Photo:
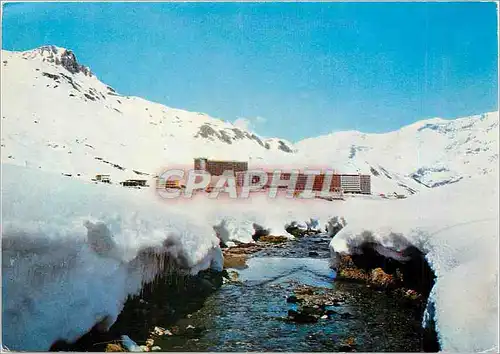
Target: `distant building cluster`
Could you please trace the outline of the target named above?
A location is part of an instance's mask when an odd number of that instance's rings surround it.
[[[129,179],[118,183],[121,185],[125,187],[147,187],[147,180],[143,179]],[[110,175],[108,174],[97,174],[91,181],[98,182],[112,184]]]
[[[212,176],[221,176],[226,172],[230,172],[236,176],[236,186],[243,186],[246,173],[248,170],[248,163],[240,161],[224,161],[210,160],[206,158],[196,158],[194,161],[194,169],[198,171],[203,171],[207,172]],[[366,194],[371,194],[371,182],[370,175],[356,174],[342,174],[334,173],[331,179],[329,192],[336,192]],[[323,186],[326,178],[330,178],[324,173],[315,175],[312,190],[318,192],[323,190]],[[295,191],[300,192],[306,189],[308,174],[303,173],[299,173],[295,185]],[[267,180],[263,187],[268,188],[273,184],[274,172],[270,170],[267,174]],[[283,180],[290,180],[292,172],[282,172],[278,179]],[[259,176],[253,176],[251,183],[259,183]]]

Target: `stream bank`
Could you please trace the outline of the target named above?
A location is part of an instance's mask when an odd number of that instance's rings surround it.
[[[145,350],[181,352],[196,351],[246,352],[257,351],[318,352],[322,351],[405,352],[436,351],[421,325],[422,309],[418,303],[362,282],[336,280],[337,273],[329,267],[329,244],[331,237],[319,234],[284,242],[263,242],[226,249],[225,254],[243,256],[243,262],[227,265],[224,273],[205,271],[196,276],[167,277],[147,286],[139,296],[129,299],[118,319],[107,333],[95,331],[64,350],[95,351],[118,351],[124,349],[120,344],[121,335],[126,334]]]

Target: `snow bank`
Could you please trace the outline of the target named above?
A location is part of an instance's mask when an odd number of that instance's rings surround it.
[[[214,230],[215,230],[220,240],[226,245],[230,242],[245,243],[249,243],[253,242],[252,236],[255,231],[251,220],[241,219],[236,218],[232,216],[220,216],[214,226]]]
[[[146,193],[117,187],[88,184],[66,178],[16,166],[2,165],[3,178],[2,203],[2,257],[3,269],[2,286],[3,342],[10,350],[47,350],[53,342],[60,339],[72,341],[88,331],[93,325],[105,319],[108,327],[115,321],[128,295],[139,293],[143,284],[150,281],[161,272],[166,271],[166,260],[171,259],[180,270],[195,272],[211,266],[221,270],[222,255],[218,246],[219,241],[210,225],[194,220],[185,213],[170,210]]]
[[[218,220],[214,227],[223,241],[230,241],[247,243],[252,241],[251,235],[257,232],[278,236],[284,236],[292,239],[295,237],[286,231],[287,227],[294,226],[304,230],[308,229],[320,231],[324,231],[328,223],[336,224],[338,222],[336,215],[353,203],[340,202],[334,203],[319,199],[303,200],[280,198],[282,199],[272,199],[264,195],[257,194],[246,200],[201,200],[197,203],[190,204],[189,208],[198,210],[203,214],[203,209],[208,220]]]
[[[428,311],[434,317],[442,350],[447,351],[475,352],[493,349],[498,351],[498,221],[498,173],[472,179],[415,196],[406,200],[380,203],[376,211],[377,217],[355,213],[346,216],[347,225],[331,240],[332,266],[337,262],[336,253],[347,253],[356,252],[356,246],[369,239],[375,240],[384,246],[396,250],[402,250],[411,243],[424,252],[429,263],[438,278],[429,298]]]
[[[330,235],[343,228],[332,240],[331,247],[334,252],[350,252],[367,237],[374,238],[386,247],[399,250],[412,243],[424,252],[438,279],[429,302],[437,310],[431,311],[435,318],[443,350],[478,351],[496,347],[497,289],[498,193],[494,176],[490,175],[427,191],[403,200],[381,200],[366,198],[350,198],[344,201],[269,199],[263,196],[256,196],[247,201],[197,199],[180,203],[171,203],[152,197],[150,191],[129,189],[116,186],[87,184],[71,179],[14,166],[3,165],[3,242],[3,343],[13,350],[46,350],[56,339],[73,340],[104,319],[111,325],[119,313],[127,296],[138,292],[143,284],[165,270],[165,258],[175,260],[175,266],[193,273],[209,267],[222,270],[222,256],[216,232],[224,243],[251,242],[251,236],[259,226],[274,235],[288,235],[284,227],[293,223],[304,227],[327,228]]]
[[[117,186],[87,183],[70,178],[13,165],[3,164],[2,254],[3,270],[3,343],[12,350],[46,350],[57,340],[74,341],[97,323],[104,321],[108,328],[115,321],[128,295],[138,293],[144,283],[148,282],[168,267],[167,259],[175,262],[176,269],[194,273],[209,267],[221,270],[223,262],[216,231],[223,242],[252,242],[252,235],[259,226],[274,235],[288,235],[283,227],[291,221],[308,222],[318,227],[318,219],[307,205],[296,201],[259,199],[224,203],[220,201],[203,199],[171,204],[152,196],[151,191],[130,189]],[[325,206],[329,202],[321,201],[317,206]]]

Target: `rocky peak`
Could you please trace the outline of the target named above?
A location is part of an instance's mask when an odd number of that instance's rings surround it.
[[[87,67],[79,64],[73,51],[63,48],[52,45],[47,46],[43,46],[32,51],[26,53],[28,57],[32,58],[37,56],[42,58],[42,61],[46,61],[64,67],[68,71],[73,74],[82,73],[87,76],[93,76],[91,70]]]

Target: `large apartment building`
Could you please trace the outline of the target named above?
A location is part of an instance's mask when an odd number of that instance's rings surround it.
[[[248,162],[234,161],[226,161],[210,160],[206,158],[195,158],[194,163],[194,169],[196,170],[205,171],[209,172],[212,176],[220,176],[227,171],[231,171],[235,174],[239,172],[244,172],[248,170]]]
[[[236,182],[237,186],[242,186],[244,182],[244,176],[248,169],[248,162],[234,161],[210,160],[206,158],[194,158],[194,169],[200,171],[205,171],[209,173],[213,176],[221,176],[227,171],[232,171],[236,177]],[[370,175],[352,174],[341,174],[335,173],[332,177],[329,189],[332,192],[341,191],[345,193],[350,193],[371,194],[371,182]],[[308,174],[299,173],[295,187],[296,192],[304,191],[307,182]],[[312,191],[321,191],[327,174],[320,174],[315,176]],[[273,172],[267,172],[267,184],[262,188],[269,188],[272,182],[273,176]],[[291,177],[291,172],[281,172],[280,180],[289,180]],[[259,182],[254,180],[253,183]]]

